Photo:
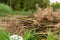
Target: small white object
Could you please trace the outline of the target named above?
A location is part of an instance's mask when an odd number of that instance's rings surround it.
[[[11,35],[10,38],[10,40],[23,40],[23,37],[16,35]]]

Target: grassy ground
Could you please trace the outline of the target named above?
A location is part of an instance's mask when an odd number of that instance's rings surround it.
[[[60,40],[60,34],[58,35],[55,34],[54,36],[51,32],[52,31],[49,31],[45,39],[42,35],[39,35],[39,37],[35,35],[35,32],[37,31],[33,30],[26,30],[23,37],[24,40]],[[0,40],[11,40],[9,39],[10,33],[3,30],[0,30]]]
[[[14,11],[11,13],[1,13],[0,11],[0,17],[8,16],[17,15],[27,16],[33,14],[33,12],[31,11]]]
[[[12,15],[21,15],[26,16],[32,14],[32,11],[14,11],[14,14]]]

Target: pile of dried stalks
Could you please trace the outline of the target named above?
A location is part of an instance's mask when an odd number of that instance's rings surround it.
[[[3,20],[1,21],[6,23],[5,27],[6,25],[6,30],[10,32],[12,34],[24,35],[23,34],[26,29],[30,29],[28,30],[35,28],[38,30],[36,31],[41,33],[42,32],[46,33],[44,32],[47,32],[48,28],[52,28],[52,31],[55,31],[60,28],[60,10],[58,10],[52,11],[54,10],[50,7],[48,7],[42,10],[41,8],[37,6],[37,13],[32,15],[32,17],[28,16],[26,17],[20,16],[16,16],[10,17],[7,19],[1,19]]]
[[[18,16],[12,16],[14,17],[10,17],[7,19],[2,19],[2,22],[5,22],[6,25],[5,26],[7,31],[8,31],[12,34],[16,34],[21,35],[25,32],[23,31],[30,29],[28,30],[35,28],[39,28],[36,26],[39,26],[34,24],[35,19],[34,21],[35,18],[22,17]]]

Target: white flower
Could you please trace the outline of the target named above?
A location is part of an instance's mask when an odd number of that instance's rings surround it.
[[[23,40],[23,37],[16,35],[11,35],[10,38],[10,40]]]

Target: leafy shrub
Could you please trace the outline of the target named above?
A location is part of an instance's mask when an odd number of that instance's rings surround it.
[[[0,40],[11,40],[9,39],[10,33],[7,32],[3,30],[0,30]]]
[[[0,3],[0,12],[7,13],[12,13],[12,9],[7,5]]]

